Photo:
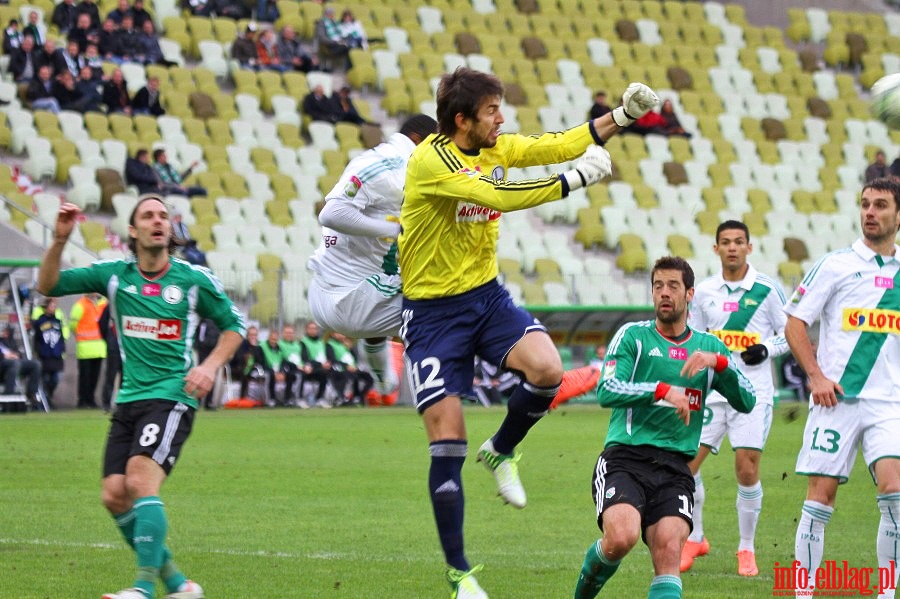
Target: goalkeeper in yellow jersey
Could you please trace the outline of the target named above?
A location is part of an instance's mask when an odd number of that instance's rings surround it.
[[[498,133],[504,119],[501,111],[502,83],[492,75],[464,68],[442,77],[437,93],[438,134],[427,137],[413,152],[408,163],[399,240],[399,262],[404,281],[403,320],[400,333],[405,345],[405,357],[418,411],[422,414],[430,444],[429,490],[452,593],[456,599],[487,598],[473,575],[481,566],[470,567],[463,549],[463,499],[461,471],[468,450],[460,396],[471,393],[475,355],[516,373],[522,381],[510,397],[506,416],[498,431],[479,448],[478,457],[494,474],[502,500],[518,508],[525,507],[526,497],[518,475],[515,449],[530,429],[547,412],[563,377],[561,359],[544,326],[526,311],[515,306],[505,288],[497,282],[496,246],[501,214],[564,198],[573,190],[598,182],[611,174],[611,159],[601,144],[659,103],[656,94],[645,85],[633,82],[623,94],[622,105],[606,115],[566,131],[533,136]],[[541,179],[507,181],[509,168],[561,163],[577,159],[574,169]]]

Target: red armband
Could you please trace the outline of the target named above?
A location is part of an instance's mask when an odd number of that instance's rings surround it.
[[[671,385],[660,381],[657,385],[654,395],[655,402],[664,399],[671,387]]]
[[[717,353],[716,359],[716,363],[714,367],[715,372],[720,372],[724,370],[728,367],[729,361],[727,357]]]

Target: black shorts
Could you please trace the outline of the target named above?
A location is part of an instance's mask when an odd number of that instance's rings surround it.
[[[597,526],[603,531],[602,513],[605,509],[613,505],[624,503],[635,507],[641,515],[642,539],[647,528],[666,516],[675,516],[683,518],[692,530],[693,495],[695,488],[693,477],[687,464],[688,456],[646,446],[612,446],[604,450],[597,461],[592,480],[592,494],[597,510]]]
[[[116,404],[116,410],[112,417],[105,450],[103,476],[125,473],[127,461],[130,457],[138,455],[147,455],[160,465],[168,476],[172,469],[183,445],[190,434],[195,413],[194,409],[183,403],[166,400],[139,400],[139,401]]]

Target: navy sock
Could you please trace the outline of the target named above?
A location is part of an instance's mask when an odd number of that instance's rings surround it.
[[[539,387],[524,381],[513,391],[507,404],[507,415],[493,438],[494,449],[500,454],[511,455],[518,444],[524,439],[531,427],[539,421],[547,412],[559,389],[559,384],[549,387]]]
[[[430,444],[431,464],[429,475],[429,489],[439,536],[447,564],[458,570],[467,571],[471,568],[464,555],[463,540],[464,501],[461,474],[467,451],[467,442],[463,440],[444,440]]]

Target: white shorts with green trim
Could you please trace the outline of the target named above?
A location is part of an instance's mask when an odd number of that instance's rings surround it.
[[[733,449],[750,449],[762,451],[771,427],[772,419],[772,405],[768,403],[758,402],[749,414],[744,414],[739,412],[726,403],[718,402],[705,405],[703,416],[703,426],[699,443],[710,448],[711,453],[717,455],[726,434]]]
[[[842,401],[832,408],[814,405],[810,408],[804,432],[803,445],[798,456],[796,467],[796,474],[825,476],[835,478],[842,484],[848,481],[855,461],[857,450],[861,447],[863,457],[874,479],[873,464],[881,458],[900,458],[900,402],[863,399],[851,401]]]

